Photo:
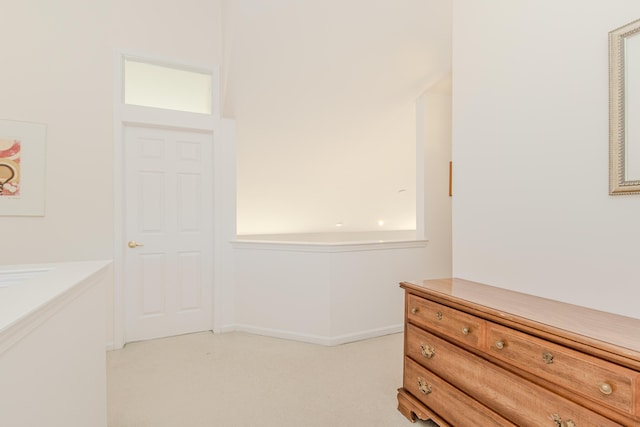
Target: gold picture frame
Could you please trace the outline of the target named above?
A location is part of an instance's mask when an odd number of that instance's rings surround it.
[[[609,194],[613,195],[632,194],[640,194],[640,19],[609,32],[609,80],[610,84],[609,121]],[[629,120],[630,116],[634,116],[634,120]]]

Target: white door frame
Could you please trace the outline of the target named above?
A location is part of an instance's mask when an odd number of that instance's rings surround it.
[[[114,65],[114,121],[113,125],[114,133],[113,171],[114,187],[114,305],[113,342],[107,343],[107,349],[121,349],[125,343],[125,296],[124,287],[125,239],[124,230],[125,224],[124,181],[123,177],[124,171],[124,127],[128,125],[153,126],[186,130],[209,132],[213,134],[213,143],[215,147],[220,124],[218,101],[219,97],[219,71],[217,67],[188,64],[178,61],[126,52],[120,50],[115,52]],[[212,114],[189,113],[123,104],[124,58],[136,58],[153,63],[176,66],[186,69],[212,74]],[[212,287],[213,298],[212,307],[213,313],[211,326],[213,330],[216,316],[215,291],[215,275]],[[211,261],[215,268],[215,244],[214,240],[215,227],[211,227],[214,257]],[[216,210],[214,194],[210,195],[214,201],[212,221],[215,221]]]

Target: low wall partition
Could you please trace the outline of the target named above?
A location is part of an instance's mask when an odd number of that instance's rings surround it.
[[[107,426],[105,331],[105,276],[111,261],[90,261],[35,265],[0,266],[0,426],[23,427],[41,426],[88,427],[103,427]]]
[[[403,331],[402,309],[403,297],[396,284],[408,277],[420,277],[428,274],[424,269],[428,241],[415,239],[415,231],[405,232],[333,233],[282,235],[239,236],[233,244],[236,263],[236,323],[232,329],[258,334],[326,345],[335,345]]]

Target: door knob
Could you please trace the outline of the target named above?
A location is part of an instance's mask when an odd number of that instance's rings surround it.
[[[142,244],[138,243],[133,240],[132,240],[127,243],[128,247],[133,249],[139,246],[144,246],[144,244]]]

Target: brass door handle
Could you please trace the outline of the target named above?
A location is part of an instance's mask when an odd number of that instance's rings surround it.
[[[138,243],[133,240],[132,240],[128,242],[127,246],[132,249],[137,247],[140,246],[144,246],[144,244],[142,244]]]

